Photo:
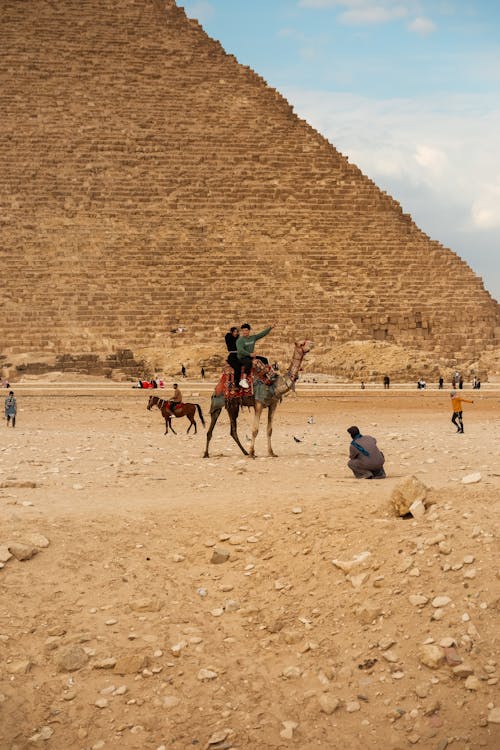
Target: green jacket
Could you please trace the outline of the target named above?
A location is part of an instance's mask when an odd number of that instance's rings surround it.
[[[255,342],[259,339],[264,337],[271,331],[272,327],[267,327],[259,333],[247,336],[239,336],[236,340],[236,346],[238,361],[252,355],[251,354],[254,350]]]

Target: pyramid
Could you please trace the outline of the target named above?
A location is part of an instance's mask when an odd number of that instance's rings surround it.
[[[26,369],[77,365],[84,372],[98,372],[104,363],[133,371],[139,355],[188,342],[191,347],[223,353],[223,335],[229,326],[249,319],[257,329],[277,320],[272,346],[287,348],[295,337],[314,339],[319,353],[353,340],[383,342],[428,353],[436,362],[469,361],[499,346],[500,309],[464,260],[423,233],[395,200],[378,188],[314,129],[295,115],[289,103],[253,71],[237,62],[172,0],[3,0],[0,143],[0,260],[5,280],[1,287],[0,362],[23,362]]]

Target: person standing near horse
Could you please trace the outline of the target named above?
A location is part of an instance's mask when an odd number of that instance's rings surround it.
[[[16,399],[12,390],[11,390],[8,395],[5,399],[5,415],[8,428],[11,418],[12,420],[12,427],[14,428],[16,423],[17,405]]]
[[[250,335],[251,326],[247,323],[241,326],[241,333],[236,342],[237,355],[241,368],[241,378],[238,384],[243,388],[249,388],[249,384],[246,375],[250,375],[252,368],[253,360],[256,356],[254,352],[255,342],[259,339],[267,336],[274,326],[274,325],[269,326],[257,334]],[[258,357],[264,364],[268,364],[268,360],[265,357],[259,356]]]
[[[457,429],[457,433],[464,433],[463,418],[463,409],[462,404],[463,402],[470,403],[474,403],[473,400],[469,400],[455,394],[457,393],[453,390],[450,393],[453,413],[451,420]]]

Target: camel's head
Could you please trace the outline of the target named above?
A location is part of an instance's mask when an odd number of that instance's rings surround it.
[[[309,340],[303,340],[301,341],[295,342],[295,346],[299,348],[303,353],[304,354],[308,353],[314,346],[314,342],[313,342]]]

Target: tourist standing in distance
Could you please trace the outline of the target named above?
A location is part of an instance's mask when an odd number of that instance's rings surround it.
[[[254,347],[257,340],[266,336],[272,330],[273,325],[269,326],[257,334],[250,335],[251,326],[247,322],[241,326],[241,334],[236,341],[237,354],[241,367],[241,378],[238,384],[244,388],[248,388],[249,384],[246,378],[251,372],[253,360],[256,356],[254,352]],[[257,356],[264,364],[268,364],[267,357]]]
[[[466,399],[461,396],[457,396],[455,391],[453,389],[450,393],[452,408],[453,411],[451,421],[455,425],[457,429],[457,433],[464,433],[463,420],[463,413],[462,404],[463,402],[470,403],[475,403],[471,400]]]
[[[385,375],[383,381],[384,389],[389,389],[390,387],[390,377],[387,375]]]
[[[184,364],[182,364],[181,367],[181,374],[183,378],[186,378],[187,373]]]
[[[443,377],[441,376],[439,379],[438,383],[438,387],[440,390],[443,389],[444,381]]]
[[[16,423],[17,405],[16,399],[12,390],[10,390],[8,395],[5,399],[5,413],[7,428],[12,419],[12,427],[14,428]]]
[[[376,439],[368,435],[361,435],[358,426],[351,426],[347,430],[352,439],[350,444],[348,465],[357,479],[378,479],[385,478],[386,476],[383,466],[385,462],[384,454],[378,449]]]

